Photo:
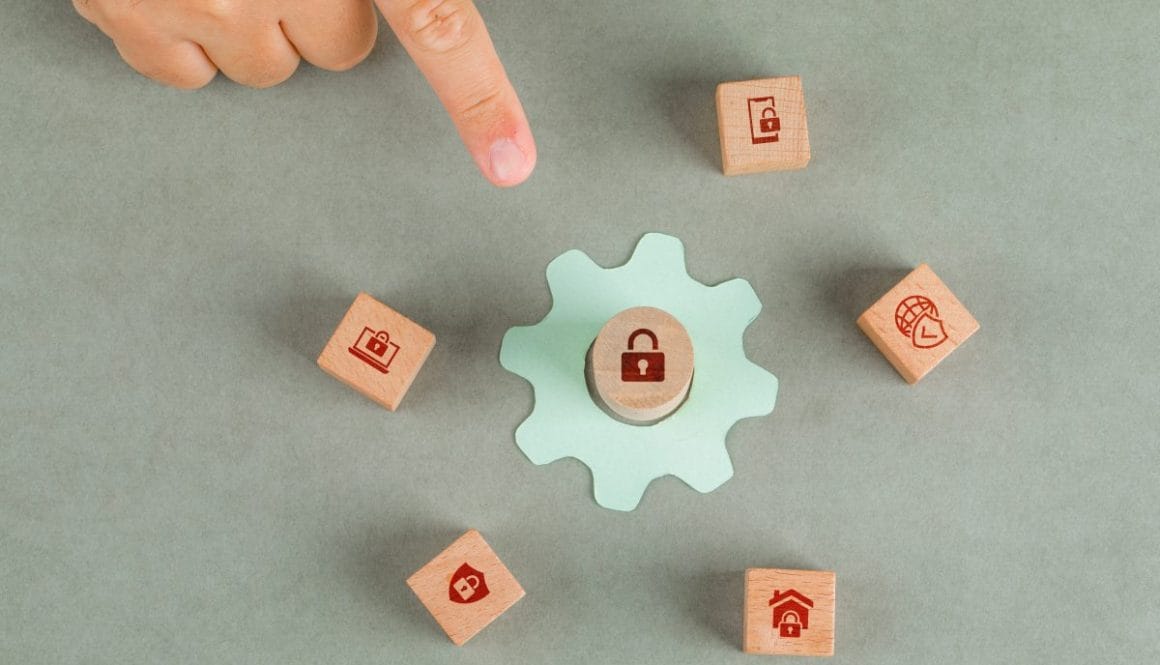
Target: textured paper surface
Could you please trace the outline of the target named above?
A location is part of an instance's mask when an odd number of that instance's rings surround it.
[[[499,192],[481,179],[434,95],[387,31],[366,64],[339,75],[304,66],[285,86],[255,92],[220,81],[195,94],[166,90],[131,74],[104,35],[75,17],[69,2],[0,1],[0,661],[20,665],[641,664],[768,662],[741,652],[743,573],[750,566],[834,570],[841,581],[836,665],[1123,664],[1160,663],[1160,381],[1157,347],[1160,238],[1160,15],[1153,2],[802,2],[673,0],[667,3],[502,1],[478,3],[536,131],[541,161],[527,185]],[[734,477],[706,496],[669,477],[654,481],[637,511],[619,514],[594,505],[587,467],[570,459],[535,467],[512,441],[534,402],[528,383],[500,367],[497,350],[507,329],[539,320],[551,305],[543,270],[555,256],[579,246],[599,265],[621,265],[642,233],[656,229],[685,241],[690,275],[708,284],[744,275],[765,305],[744,335],[747,354],[781,381],[775,414],[741,421],[728,434]],[[792,73],[806,81],[813,157],[808,170],[730,178],[721,175],[713,93],[718,82]],[[915,387],[904,384],[853,321],[921,260],[931,264],[985,327]],[[440,338],[397,413],[389,413],[327,376],[313,362],[358,291],[371,292]],[[452,646],[404,581],[469,527],[486,534],[528,595],[461,650]]]

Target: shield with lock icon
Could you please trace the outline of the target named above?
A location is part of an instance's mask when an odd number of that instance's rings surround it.
[[[468,604],[477,602],[488,596],[489,590],[484,573],[474,568],[465,562],[451,576],[448,589],[449,599],[453,602],[461,604]]]

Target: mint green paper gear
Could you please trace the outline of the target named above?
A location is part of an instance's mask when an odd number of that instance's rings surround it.
[[[535,325],[510,329],[504,336],[500,354],[501,365],[532,383],[535,402],[532,412],[516,431],[516,444],[535,465],[546,464],[565,457],[575,457],[591,469],[596,503],[606,508],[628,512],[636,508],[650,482],[665,475],[674,475],[699,492],[708,493],[732,477],[733,467],[725,443],[728,432],[739,419],[770,414],[774,406],[778,388],[777,377],[747,359],[743,346],[743,332],[759,313],[762,306],[748,281],[736,279],[711,287],[692,279],[686,272],[683,244],[677,238],[652,232],[641,239],[631,259],[623,266],[605,270],[579,250],[568,251],[551,262],[546,273],[554,305],[544,319]],[[585,359],[589,348],[602,326],[620,311],[637,306],[652,306],[669,312],[685,326],[696,353],[694,376],[688,399],[678,411],[654,425],[640,426],[623,423],[607,415],[590,397],[585,377]]]

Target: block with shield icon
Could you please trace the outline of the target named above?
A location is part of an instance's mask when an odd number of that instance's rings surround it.
[[[979,323],[928,265],[921,264],[858,318],[857,325],[909,384],[915,384],[980,328]]]
[[[794,76],[722,83],[717,87],[716,97],[723,172],[728,175],[799,169],[805,168],[811,157],[804,95],[800,78]]]
[[[365,293],[360,293],[317,359],[318,365],[329,374],[386,408],[395,411],[427,358],[435,343],[434,335],[411,320]]]
[[[470,530],[408,579],[407,584],[456,646],[464,644],[507,610],[525,595],[523,588],[477,530]]]

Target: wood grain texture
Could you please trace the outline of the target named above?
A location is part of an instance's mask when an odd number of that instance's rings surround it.
[[[836,578],[834,572],[776,569],[750,569],[746,571],[743,649],[746,653],[780,655],[832,656],[834,652],[835,632]],[[774,625],[777,620],[797,624],[797,631],[784,631],[791,636],[784,635],[781,626]],[[799,615],[790,620],[788,615],[791,611]]]
[[[663,310],[651,307],[635,307],[621,312],[607,322],[598,334],[591,351],[591,378],[598,396],[612,412],[633,423],[648,423],[662,419],[679,408],[687,396],[693,377],[693,347],[687,332],[678,320]],[[648,358],[663,363],[663,380],[624,380],[626,372],[638,379],[645,379],[657,369],[655,361],[650,368]],[[640,330],[650,331],[656,337],[657,347],[654,352],[652,338],[644,333],[633,335]]]
[[[401,314],[364,293],[360,292],[317,359],[318,365],[329,374],[379,404],[392,411],[396,409],[407,392],[435,344],[435,338],[433,334]],[[381,336],[371,342],[377,332]],[[375,352],[383,350],[382,356]]]
[[[728,175],[799,169],[805,168],[811,158],[806,109],[802,84],[798,76],[721,83],[717,88],[716,97],[723,172]],[[776,123],[776,130],[764,131],[761,125],[763,119]]]
[[[926,264],[921,264],[858,318],[857,323],[860,328],[908,383],[915,384],[980,328],[979,324],[949,289]]]
[[[455,645],[462,645],[496,619],[525,595],[525,591],[477,530],[467,532],[407,580],[409,586]],[[473,569],[465,586],[455,584],[464,578],[456,575],[465,565]]]

